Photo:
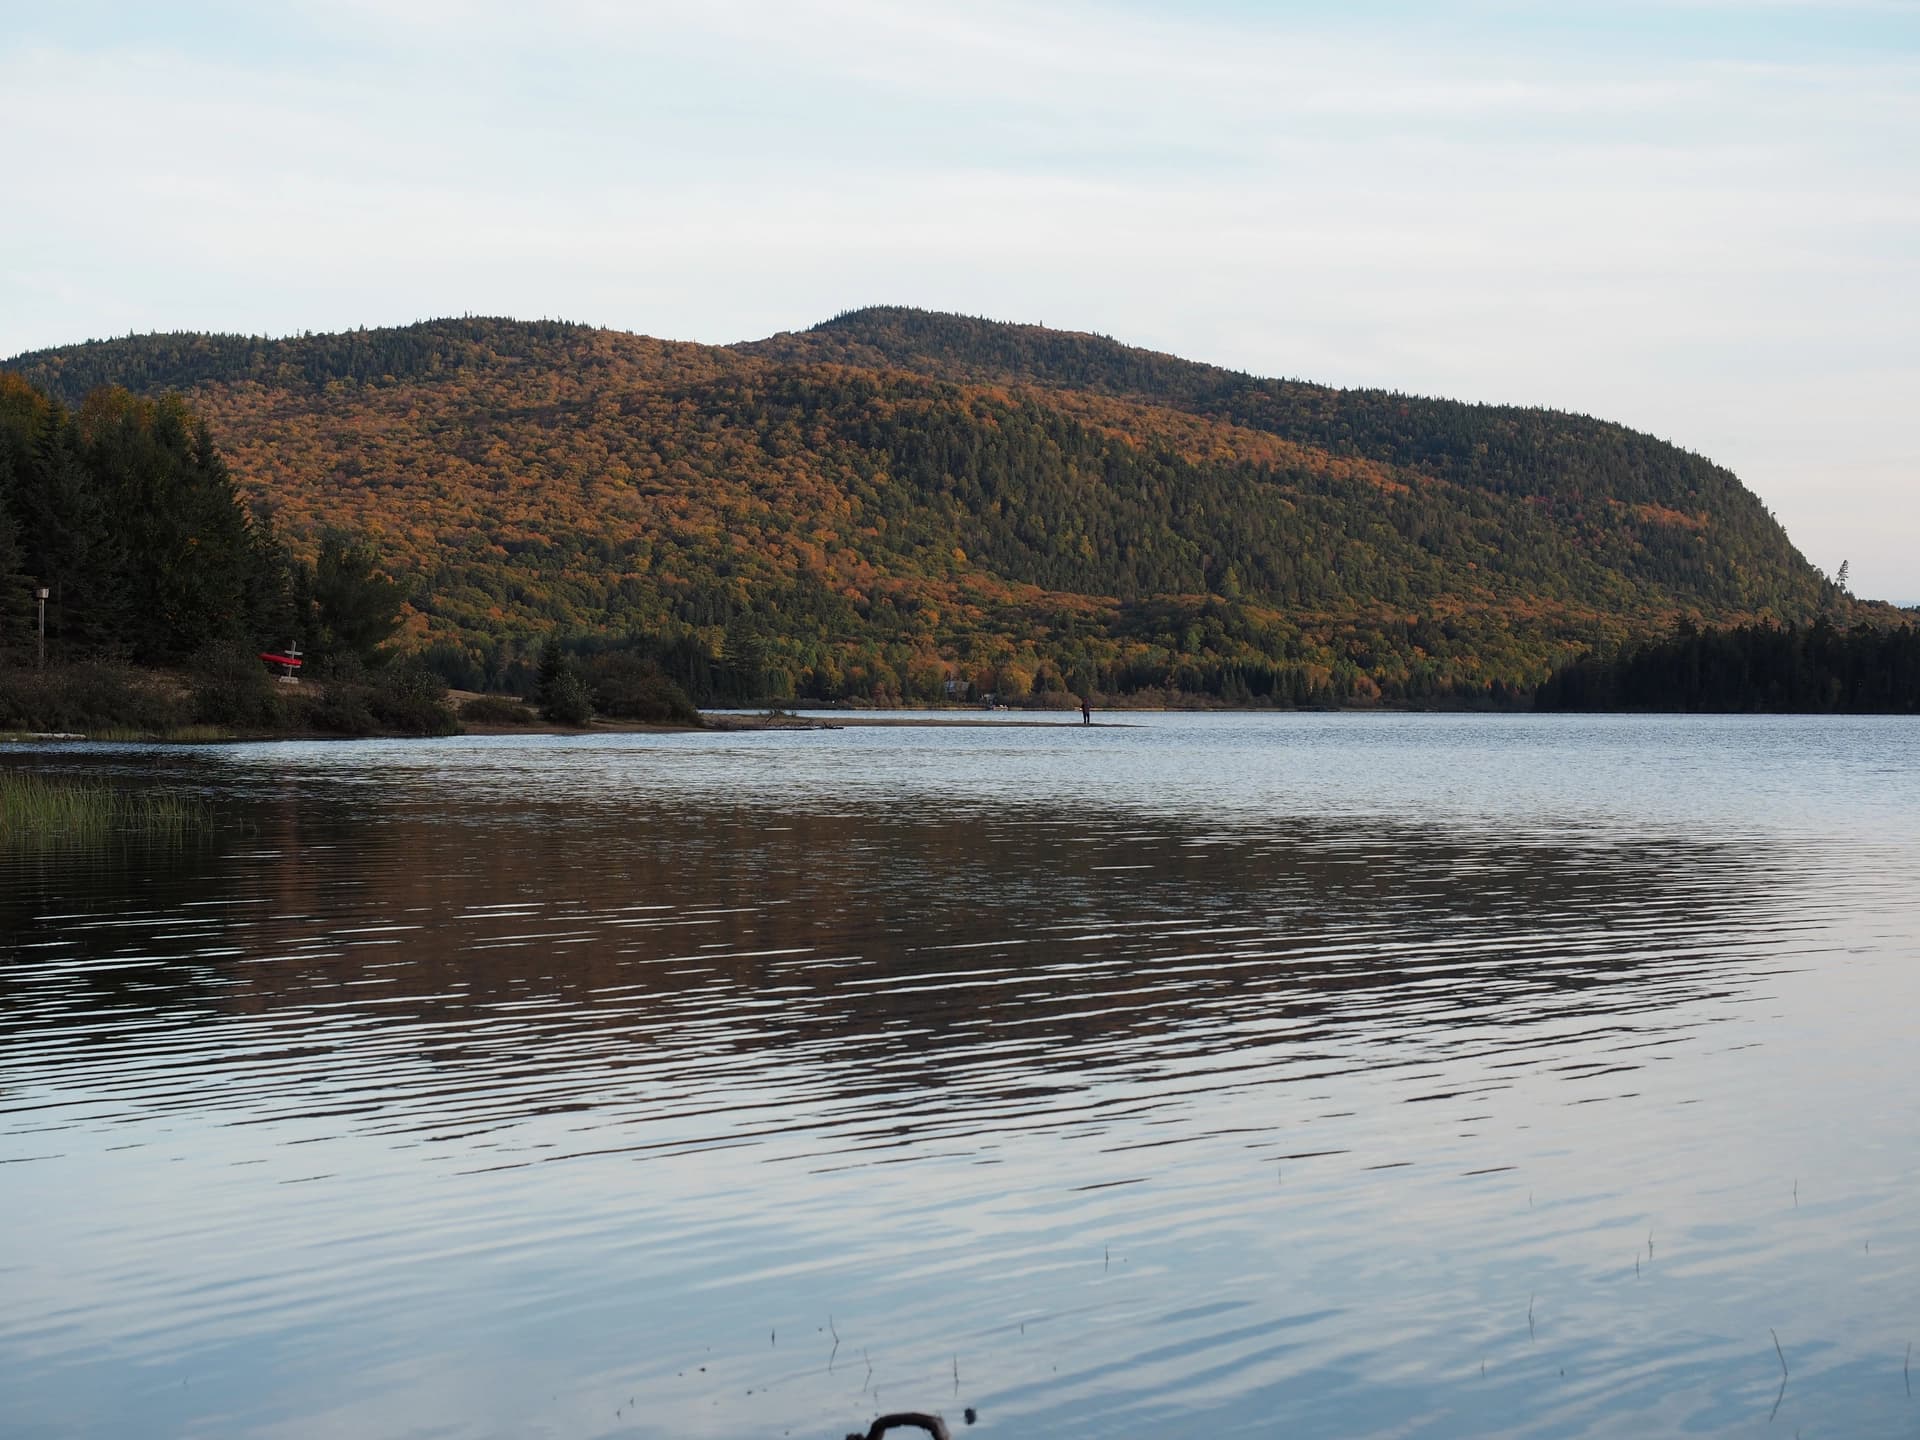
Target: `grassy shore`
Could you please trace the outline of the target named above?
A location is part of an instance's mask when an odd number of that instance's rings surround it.
[[[136,791],[99,781],[50,779],[31,774],[0,772],[0,847],[88,843],[123,836],[157,839],[184,839],[205,829],[210,820],[204,804],[170,792]]]

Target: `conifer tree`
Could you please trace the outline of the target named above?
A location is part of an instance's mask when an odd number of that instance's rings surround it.
[[[36,607],[32,586],[23,570],[14,526],[4,492],[0,490],[0,666],[22,663],[30,656],[34,638]]]
[[[311,646],[313,631],[310,598],[296,582],[297,566],[278,533],[270,512],[262,512],[253,518],[243,589],[249,644],[278,649],[295,644]]]
[[[121,390],[107,389],[91,394],[78,416],[80,457],[94,489],[102,497],[115,534],[126,543],[124,638],[136,658],[147,661],[173,661],[208,647],[242,641],[246,620],[244,600],[251,542],[247,518],[205,424],[174,394],[155,401],[139,400]]]
[[[73,658],[120,645],[128,609],[128,544],[116,530],[101,487],[91,481],[80,458],[75,422],[64,408],[14,375],[0,375],[0,475],[5,475],[22,567],[31,585],[48,588],[47,623],[49,659]]]
[[[400,585],[380,572],[377,553],[372,545],[338,529],[325,532],[309,584],[316,628],[314,654],[330,666],[352,661],[376,669],[392,657],[386,643],[400,629],[405,593]]]
[[[538,675],[538,700],[545,716],[556,723],[583,727],[590,723],[592,716],[591,693],[576,660],[562,648],[556,637],[548,640],[542,651]]]

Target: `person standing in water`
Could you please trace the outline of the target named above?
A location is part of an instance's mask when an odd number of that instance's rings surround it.
[[[1089,697],[1082,696],[1081,710],[1083,719],[1083,725],[1091,725],[1091,705]]]

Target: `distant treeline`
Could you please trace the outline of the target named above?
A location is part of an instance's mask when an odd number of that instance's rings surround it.
[[[1823,620],[1804,626],[1751,625],[1715,631],[1684,626],[1667,638],[1627,648],[1610,657],[1589,657],[1557,671],[1536,693],[1537,709],[1589,711],[1628,710],[1683,712],[1920,713],[1920,628],[1909,626],[1839,628]]]
[[[544,638],[509,634],[478,642],[435,641],[421,652],[422,661],[450,684],[461,689],[538,697],[546,705],[549,685],[540,672],[562,653],[582,672],[595,694],[594,713],[619,718],[670,718],[611,697],[626,692],[632,668],[667,681],[698,706],[978,703],[989,697],[1014,706],[1072,708],[1082,696],[1138,705],[1310,708],[1386,703],[1419,707],[1525,708],[1533,691],[1498,679],[1475,686],[1450,686],[1427,666],[1401,681],[1377,686],[1363,671],[1366,651],[1328,665],[1230,658],[1207,652],[1171,661],[1150,654],[1116,662],[1071,634],[1037,655],[949,660],[902,642],[865,638],[792,644],[753,610],[736,613],[715,644],[710,631],[681,624],[654,631],[635,629],[620,635],[555,632]],[[1240,618],[1233,607],[1215,602],[1200,607],[1183,622],[1200,645],[1230,643]]]

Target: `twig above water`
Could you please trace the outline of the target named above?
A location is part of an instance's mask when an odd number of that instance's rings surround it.
[[[849,1435],[846,1440],[877,1440],[891,1430],[908,1427],[923,1430],[935,1440],[950,1440],[950,1433],[942,1417],[918,1412],[901,1412],[882,1416],[875,1420],[864,1437],[857,1434]]]

